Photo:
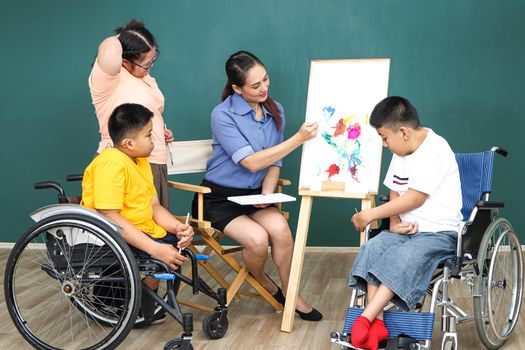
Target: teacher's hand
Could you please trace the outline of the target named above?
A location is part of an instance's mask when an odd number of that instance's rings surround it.
[[[318,122],[304,122],[301,127],[297,133],[302,143],[303,143],[313,138],[317,135],[318,126]]]
[[[265,208],[271,205],[272,204],[267,203],[269,204],[254,204],[253,206],[257,208]]]

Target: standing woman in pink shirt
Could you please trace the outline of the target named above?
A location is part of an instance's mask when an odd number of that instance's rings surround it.
[[[159,55],[158,47],[154,37],[141,21],[132,20],[123,27],[119,27],[115,31],[117,35],[104,39],[98,47],[98,52],[89,79],[89,86],[92,100],[99,123],[99,132],[101,136],[97,152],[101,152],[106,148],[113,146],[108,130],[108,119],[115,108],[124,103],[134,103],[143,105],[153,112],[153,130],[154,148],[149,159],[153,174],[155,187],[161,204],[168,210],[169,205],[167,179],[168,143],[173,141],[173,133],[166,128],[162,114],[164,107],[164,97],[155,80],[150,74],[150,70]]]

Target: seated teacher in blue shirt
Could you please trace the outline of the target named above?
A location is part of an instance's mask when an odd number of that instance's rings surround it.
[[[204,218],[212,223],[212,226],[243,246],[242,258],[253,277],[280,303],[284,305],[289,276],[294,245],[290,229],[286,220],[274,205],[240,205],[227,200],[228,196],[274,193],[279,176],[283,158],[306,141],[316,136],[318,123],[304,123],[296,134],[284,141],[285,116],[282,106],[268,96],[270,80],[263,63],[251,53],[244,51],[239,51],[230,56],[225,65],[228,80],[222,94],[222,103],[215,107],[211,115],[211,125],[213,141],[213,154],[208,163],[203,185],[211,188],[212,192],[204,195]],[[298,296],[295,310],[302,319],[316,321],[322,319],[322,314]],[[268,241],[272,242],[271,255],[279,273],[282,289],[277,286],[264,272],[264,266],[268,256]],[[197,201],[194,197],[193,206],[193,216],[197,215]]]

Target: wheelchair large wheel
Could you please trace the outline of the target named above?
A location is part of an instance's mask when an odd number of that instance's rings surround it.
[[[113,349],[124,340],[131,329],[137,316],[141,293],[138,269],[130,249],[114,232],[109,226],[94,218],[78,214],[60,214],[42,220],[25,232],[15,245],[8,259],[5,273],[4,290],[7,307],[14,324],[27,341],[37,349]]]
[[[481,340],[487,349],[497,349],[501,347],[511,334],[517,322],[521,305],[523,288],[523,264],[520,243],[509,222],[502,218],[497,218],[487,229],[482,240],[478,256],[478,266],[480,274],[476,280],[474,288],[474,312],[477,330]]]

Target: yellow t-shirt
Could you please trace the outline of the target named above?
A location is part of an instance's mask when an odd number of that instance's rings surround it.
[[[82,205],[89,208],[100,209],[120,209],[120,214],[140,230],[156,238],[163,238],[166,234],[166,230],[154,222],[153,215],[152,199],[156,192],[153,181],[153,177],[150,165],[146,158],[137,158],[137,164],[124,153],[116,148],[108,148],[95,158],[85,170],[82,183]]]

